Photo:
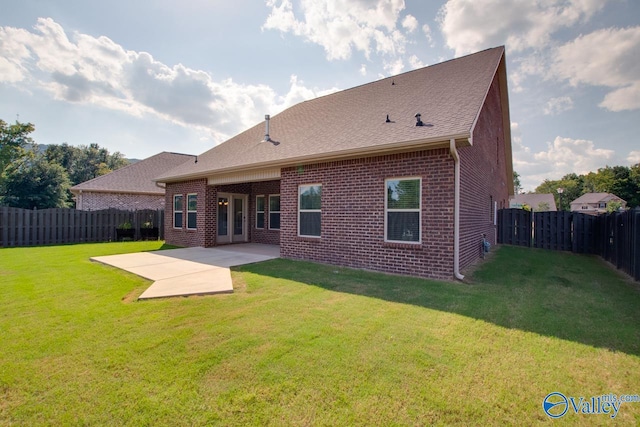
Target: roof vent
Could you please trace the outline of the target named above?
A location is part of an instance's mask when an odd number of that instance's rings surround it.
[[[387,113],[386,119],[386,123],[390,123],[391,121],[388,114]]]
[[[271,141],[271,139],[269,133],[270,115],[266,114],[268,115],[265,115],[265,134],[264,138],[262,142],[267,142]]]
[[[422,114],[418,113],[415,115],[416,121],[416,126],[424,126],[424,124],[421,120],[421,115]]]

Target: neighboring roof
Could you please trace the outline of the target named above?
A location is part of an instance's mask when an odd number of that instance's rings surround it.
[[[270,121],[270,137],[275,142],[264,142],[265,122],[260,123],[197,157],[198,163],[184,164],[155,178],[160,182],[173,182],[225,173],[295,165],[309,162],[369,155],[404,149],[422,149],[437,146],[446,146],[453,137],[461,146],[470,144],[474,126],[495,75],[500,74],[502,102],[509,104],[506,95],[506,69],[504,65],[504,47],[498,47],[380,80],[297,104],[272,117]],[[508,105],[502,105],[507,111],[502,118],[508,152],[511,153],[510,126],[508,118]],[[419,113],[426,126],[416,127],[415,113]],[[507,155],[507,166],[511,167],[511,157]],[[385,122],[388,114],[390,122]]]
[[[82,183],[76,185],[70,188],[72,193],[76,194],[81,191],[94,192],[123,193],[153,194],[164,195],[164,189],[157,186],[153,179],[154,177],[188,161],[192,162],[195,156],[185,154],[166,152],[162,152],[158,154]]]
[[[546,204],[549,206],[549,210],[552,211],[558,210],[555,203],[554,195],[550,193],[544,194],[518,194],[510,198],[510,202],[522,205],[522,204],[526,204],[531,207],[535,210],[542,204]]]
[[[576,203],[589,204],[604,202],[607,202],[613,199],[625,201],[615,195],[610,193],[587,193],[570,202],[572,204]]]

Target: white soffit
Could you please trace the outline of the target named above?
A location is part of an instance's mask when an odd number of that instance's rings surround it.
[[[208,184],[211,185],[230,184],[252,182],[265,181],[279,179],[281,178],[281,168],[271,168],[273,169],[253,170],[212,176],[208,178]]]

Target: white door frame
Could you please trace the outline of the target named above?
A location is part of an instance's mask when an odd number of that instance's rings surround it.
[[[222,193],[218,193],[216,199],[216,216],[218,224],[216,228],[216,243],[220,244],[248,242],[248,194]],[[221,235],[220,232],[222,230],[220,221],[222,211],[226,211],[226,220],[224,225],[226,234]],[[238,220],[240,223],[240,233],[236,234],[236,227]],[[242,210],[236,214],[236,208],[241,206]]]

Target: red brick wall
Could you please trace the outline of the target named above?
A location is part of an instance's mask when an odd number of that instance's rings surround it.
[[[216,216],[217,208],[217,193],[248,194],[247,216],[248,224],[248,238],[250,242],[269,244],[279,244],[280,238],[280,231],[268,229],[268,206],[266,206],[266,228],[261,230],[255,228],[255,195],[265,195],[267,204],[269,194],[280,194],[280,181],[276,180],[272,181],[214,186],[208,186],[206,180],[196,180],[180,183],[167,184],[166,197],[165,241],[169,244],[187,247],[197,246],[212,247],[216,245],[217,220]],[[187,194],[198,193],[197,224],[197,230],[186,229],[187,216],[186,212]],[[177,194],[183,194],[185,208],[182,227],[178,229],[173,227],[173,197]]]
[[[253,183],[251,187],[250,204],[250,228],[251,232],[250,241],[256,243],[269,244],[280,245],[280,230],[269,230],[269,195],[273,195],[280,194],[280,180],[275,181],[270,181]],[[256,196],[260,195],[265,195],[265,225],[263,229],[256,229]]]
[[[480,255],[481,234],[485,232],[490,243],[495,244],[496,228],[493,224],[493,209],[491,205],[491,201],[498,201],[498,209],[508,206],[508,180],[513,178],[506,176],[504,141],[504,133],[500,100],[500,88],[496,77],[493,81],[475,128],[473,136],[473,146],[458,149],[461,162],[461,210],[460,214],[461,226],[461,241],[460,264],[461,268],[474,262]]]
[[[280,180],[271,181],[223,185],[211,187],[212,196],[210,196],[214,203],[218,193],[244,194],[248,195],[248,210],[247,214],[248,226],[248,240],[254,243],[271,244],[278,245],[280,241],[280,230],[268,230],[268,196],[271,194],[279,194],[280,190]],[[265,209],[265,229],[256,229],[256,195],[264,195],[266,204]],[[216,228],[214,226],[212,236],[207,236],[214,240],[211,246],[215,245],[215,232]]]
[[[79,210],[99,210],[113,208],[127,210],[141,210],[145,209],[160,210],[165,208],[165,195],[159,195],[134,194],[124,193],[100,193],[84,191],[76,196],[76,208]]]
[[[311,260],[326,263],[410,275],[438,278],[451,278],[453,274],[453,196],[454,174],[453,161],[447,149],[434,150],[308,165],[283,169],[281,179],[281,255],[286,258]],[[422,176],[422,245],[384,243],[384,220],[385,178]],[[298,185],[322,183],[322,234],[320,239],[297,237]]]
[[[214,213],[212,201],[216,198],[211,196],[211,187],[207,187],[207,179],[202,179],[175,183],[166,184],[165,200],[165,242],[169,244],[186,247],[202,246],[206,247],[212,245],[211,241],[204,238],[215,231]],[[187,194],[197,193],[197,211],[196,230],[187,229]],[[173,223],[173,195],[183,195],[183,225],[179,228],[174,228]]]

